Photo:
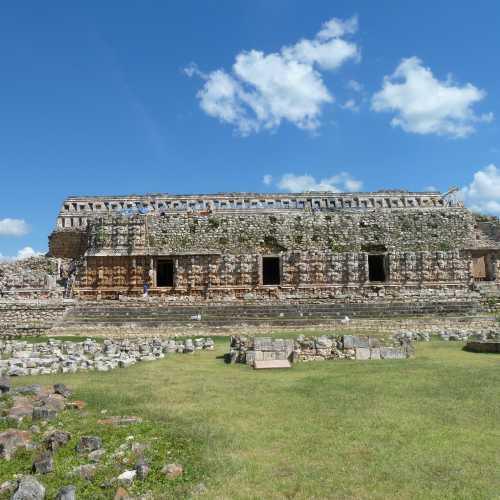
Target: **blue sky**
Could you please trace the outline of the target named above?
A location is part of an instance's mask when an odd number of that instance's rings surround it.
[[[500,33],[500,3],[496,1],[343,1],[186,1],[130,2],[13,2],[3,5],[0,19],[2,76],[0,86],[0,255],[13,257],[26,246],[44,252],[61,203],[68,194],[117,194],[155,192],[279,191],[294,188],[362,189],[403,188],[417,191],[432,186],[443,191],[453,184],[463,188],[463,197],[470,206],[492,213],[500,213],[499,63]]]

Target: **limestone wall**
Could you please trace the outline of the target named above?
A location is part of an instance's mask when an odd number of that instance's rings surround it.
[[[408,300],[428,299],[432,297],[436,300],[462,300],[469,296],[468,281],[470,274],[470,259],[457,251],[439,252],[389,252],[387,258],[387,279],[385,283],[374,284],[368,281],[368,253],[322,251],[281,252],[281,287],[267,287],[262,284],[262,254],[224,255],[181,255],[173,257],[174,271],[174,287],[156,288],[156,257],[88,257],[79,271],[76,281],[76,295],[84,296],[86,290],[91,297],[99,290],[104,298],[109,291],[111,299],[117,293],[141,295],[145,281],[151,285],[151,295],[181,296],[189,292],[192,297],[215,299],[221,297],[243,298],[250,293],[255,298],[328,298],[347,299],[353,302],[368,300],[399,300],[403,295]]]
[[[445,298],[465,294],[471,274],[471,256],[464,250],[474,232],[474,220],[471,213],[459,207],[444,208],[382,209],[356,211],[347,209],[335,212],[313,211],[235,214],[218,212],[206,215],[182,213],[159,216],[108,217],[89,223],[87,258],[76,279],[76,294],[93,296],[97,290],[110,297],[114,293],[141,294],[144,283],[148,283],[155,294],[172,295],[188,294],[200,298],[215,298],[219,295],[238,298],[249,292],[268,298],[339,298],[348,294],[353,302],[382,297],[396,299],[404,293],[409,299],[427,294],[420,285],[441,284],[441,289],[433,288]],[[262,258],[267,255],[280,256],[280,290],[262,287]],[[383,288],[374,288],[369,284],[368,255],[374,253],[385,253],[386,274]],[[174,287],[168,290],[156,288],[156,261],[162,257],[172,258],[174,265]]]
[[[444,208],[440,209],[402,209],[357,211],[349,210],[330,212],[311,212],[305,211],[289,213],[280,212],[265,214],[250,213],[237,215],[218,212],[205,215],[182,213],[159,216],[105,217],[89,224],[89,254],[108,255],[194,253],[205,253],[218,252],[230,254],[255,253],[271,253],[279,251],[311,251],[354,252],[383,248],[401,251],[449,251],[466,247],[474,232],[474,220],[471,213],[461,208]]]
[[[20,301],[0,301],[0,335],[35,335],[43,333],[53,327],[56,322],[62,318],[66,309],[67,305],[60,300],[52,301],[30,301],[22,300]]]

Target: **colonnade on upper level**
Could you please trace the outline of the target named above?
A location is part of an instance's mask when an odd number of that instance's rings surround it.
[[[263,193],[223,193],[212,195],[181,195],[155,194],[120,196],[70,196],[64,202],[57,218],[57,228],[82,228],[87,226],[87,219],[111,214],[144,213],[155,214],[172,213],[189,211],[198,212],[231,210],[235,211],[244,210],[307,210],[330,211],[344,209],[366,210],[371,209],[418,208],[441,208],[453,206],[457,203],[436,192],[383,191],[382,192],[346,193],[318,192],[302,193],[281,193],[277,194]]]

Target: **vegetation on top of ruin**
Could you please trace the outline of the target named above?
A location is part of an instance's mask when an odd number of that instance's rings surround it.
[[[477,222],[489,222],[499,224],[500,220],[498,216],[483,214],[476,212],[472,212],[474,217]]]

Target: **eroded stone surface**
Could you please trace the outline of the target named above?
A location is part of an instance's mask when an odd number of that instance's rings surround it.
[[[80,439],[77,445],[76,449],[78,453],[87,453],[102,448],[102,441],[100,437],[96,436],[84,436],[80,438]]]
[[[45,488],[37,479],[32,476],[24,476],[19,481],[17,489],[13,495],[11,500],[43,500],[45,497]]]
[[[89,481],[93,479],[97,471],[97,466],[94,464],[85,464],[78,466],[73,469],[73,474],[81,478]]]
[[[57,451],[61,447],[67,444],[71,438],[71,434],[68,432],[60,430],[56,430],[48,434],[43,441],[44,444],[47,449],[53,452]]]
[[[29,432],[16,429],[8,429],[0,433],[0,457],[4,459],[9,460],[13,457],[18,450],[29,448],[32,442],[32,434]]]
[[[72,485],[67,485],[60,489],[56,496],[55,500],[76,500],[77,496],[76,495],[76,487]]]
[[[51,453],[46,451],[36,457],[33,463],[32,469],[34,473],[45,474],[53,471],[54,467],[54,461]]]

